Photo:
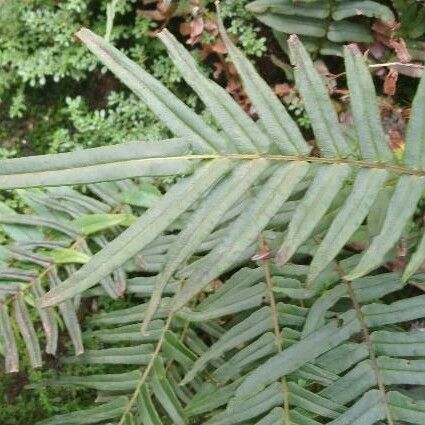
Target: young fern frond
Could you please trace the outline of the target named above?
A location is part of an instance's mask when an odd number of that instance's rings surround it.
[[[153,275],[128,278],[127,292],[143,299],[143,304],[95,317],[83,338],[97,339],[104,347],[67,360],[75,363],[131,365],[125,372],[81,377],[62,377],[51,384],[79,385],[98,390],[102,406],[84,413],[59,417],[42,423],[97,423],[188,424],[195,421],[212,425],[281,423],[286,417],[293,424],[372,424],[379,421],[423,423],[425,404],[404,389],[406,385],[425,385],[424,373],[425,341],[421,332],[402,331],[404,323],[424,317],[424,297],[402,289],[425,259],[423,238],[403,276],[383,270],[402,236],[410,249],[420,237],[417,230],[408,228],[425,187],[424,108],[425,77],[419,85],[407,133],[405,158],[400,161],[391,153],[380,120],[371,77],[358,50],[350,45],[344,51],[358,145],[345,137],[322,80],[301,42],[293,35],[289,41],[296,81],[311,121],[320,156],[308,156],[311,149],[291,118],[246,58],[231,43],[221,26],[224,42],[259,115],[257,123],[246,115],[227,93],[201,74],[189,53],[165,30],[160,36],[177,67],[215,117],[222,130],[216,132],[158,82],[103,39],[83,28],[77,35],[99,59],[125,83],[167,124],[175,136],[183,139],[153,143],[91,150],[89,160],[83,153],[0,161],[0,187],[7,188],[56,184],[90,183],[138,176],[181,175],[151,208],[136,217],[114,217],[128,229],[94,240],[102,248],[77,270],[66,270],[66,280],[39,297],[37,306],[45,310],[82,296],[94,296],[110,292],[109,279],[130,262],[152,258],[154,264],[145,268]],[[99,198],[115,199],[108,189],[116,183],[94,186],[93,190]],[[2,225],[30,223],[31,219],[0,217]],[[275,262],[268,277],[254,261],[265,262]],[[353,244],[360,239],[366,247],[364,254],[353,254]],[[378,220],[373,207],[379,200],[383,211]],[[5,320],[2,331],[7,339],[11,328]],[[124,171],[128,162],[134,163],[130,173]],[[397,291],[399,302],[390,297]],[[17,322],[25,323],[22,313]]]

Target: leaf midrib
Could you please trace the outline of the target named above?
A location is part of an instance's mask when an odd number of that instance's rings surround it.
[[[196,160],[221,159],[244,160],[254,160],[263,159],[272,161],[305,162],[330,165],[335,164],[344,164],[359,168],[376,169],[380,169],[400,175],[412,175],[420,177],[425,177],[425,170],[405,167],[401,165],[390,163],[359,160],[344,158],[321,157],[305,156],[297,156],[274,154],[246,154],[230,153],[228,154],[220,153],[214,154],[193,154],[161,158],[146,158],[139,161],[162,160],[175,160],[179,159]]]
[[[344,164],[358,168],[375,169],[380,169],[400,175],[412,175],[420,177],[425,177],[425,170],[421,169],[411,168],[392,163],[368,161],[337,157],[325,157],[303,156],[272,154],[255,154],[233,153],[213,153],[211,154],[192,154],[163,157],[156,157],[137,159],[126,161],[117,161],[125,165],[127,162],[138,163],[153,161],[157,162],[162,161],[191,160],[227,159],[238,160],[254,160],[263,159],[273,161],[302,162],[333,165],[331,164]],[[53,173],[58,170],[38,171],[36,170],[32,172],[17,173],[21,175],[39,173],[41,174],[45,172]],[[2,176],[0,170],[0,177]]]

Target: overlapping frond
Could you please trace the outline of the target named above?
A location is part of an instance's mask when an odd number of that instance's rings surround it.
[[[77,385],[98,390],[104,400],[119,399],[118,395],[136,390],[142,373],[136,367],[152,364],[152,370],[137,393],[137,402],[126,413],[113,411],[108,419],[130,418],[136,423],[195,423],[222,424],[281,423],[284,416],[283,405],[285,396],[280,379],[286,377],[291,424],[353,424],[373,424],[380,420],[406,420],[410,423],[420,424],[425,412],[414,391],[406,391],[407,385],[416,388],[424,384],[423,359],[425,351],[425,336],[421,330],[403,331],[403,323],[423,318],[423,295],[381,303],[374,301],[402,293],[403,286],[398,273],[386,273],[357,280],[352,283],[343,281],[333,267],[329,268],[320,281],[331,288],[317,298],[302,286],[309,268],[289,264],[281,269],[272,267],[270,273],[276,306],[276,318],[267,296],[266,267],[242,268],[196,305],[178,311],[170,329],[164,329],[164,320],[174,308],[171,297],[179,288],[172,283],[145,335],[139,331],[148,307],[147,303],[94,317],[85,338],[98,339],[106,347],[64,360],[81,364],[129,365],[132,371],[116,374],[58,378],[53,385]],[[129,279],[129,291],[148,300],[154,290],[151,277]],[[279,322],[282,351],[278,350],[274,333],[274,318]],[[351,266],[349,259],[341,262],[340,271]],[[162,339],[160,352],[155,356],[155,348]],[[109,412],[109,404],[104,404],[105,412]]]
[[[302,0],[295,2],[291,0],[255,0],[247,5],[247,9],[251,11],[260,21],[274,30],[277,39],[286,50],[287,48],[286,37],[293,33],[300,35],[310,51],[319,52],[323,55],[342,55],[342,43],[347,42],[372,43],[373,39],[369,23],[363,21],[369,18],[378,19],[391,24],[395,19],[393,13],[390,8],[376,1],[364,0],[357,1],[349,0]]]
[[[7,372],[17,371],[19,367],[18,345],[15,324],[25,344],[32,366],[39,367],[43,364],[39,339],[44,339],[46,353],[53,355],[57,352],[59,328],[65,326],[73,344],[76,354],[82,354],[84,350],[77,311],[80,304],[80,298],[69,299],[58,305],[58,312],[53,308],[41,309],[38,303],[48,290],[61,284],[63,280],[74,274],[79,266],[90,261],[95,251],[104,248],[120,228],[129,226],[135,219],[130,207],[125,201],[126,194],[138,190],[138,185],[130,180],[117,183],[101,183],[91,186],[92,194],[97,193],[98,200],[69,188],[53,188],[45,192],[38,190],[20,190],[19,195],[26,209],[26,214],[18,214],[4,204],[0,205],[0,222],[8,244],[2,247],[0,276],[1,292],[0,308],[2,317],[0,326]],[[99,281],[102,289],[109,297],[118,298],[126,292],[126,271],[121,266]],[[155,266],[151,256],[140,253],[144,258],[147,269],[157,270],[160,266]],[[34,313],[40,319],[43,332],[37,332],[34,323]],[[143,199],[143,192],[139,192],[139,199]],[[131,266],[126,266],[127,270],[131,270]]]

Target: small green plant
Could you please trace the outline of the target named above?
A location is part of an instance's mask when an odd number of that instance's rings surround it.
[[[267,49],[266,46],[266,38],[259,35],[260,29],[255,23],[252,18],[252,14],[245,8],[249,0],[237,0],[233,1],[223,1],[222,14],[223,18],[230,18],[231,22],[230,26],[228,28],[228,32],[237,36],[239,46],[247,56],[251,56],[261,57]]]
[[[391,0],[399,18],[400,23],[400,27],[399,31],[401,36],[407,39],[413,40],[422,38],[425,33],[425,11],[423,2],[416,0]]]
[[[51,0],[6,0],[2,6],[0,21],[0,98],[2,105],[0,114],[3,125],[0,134],[2,148],[6,155],[11,155],[15,152],[41,153],[70,151],[83,147],[88,147],[140,138],[152,139],[165,136],[166,129],[132,96],[120,91],[112,79],[104,78],[105,69],[101,69],[82,45],[75,42],[73,33],[83,24],[105,33],[107,24],[107,2],[73,0],[59,3]],[[127,52],[135,61],[149,69],[171,89],[178,91],[178,75],[170,64],[164,48],[155,38],[148,35],[156,24],[137,13],[136,1],[130,0],[119,0],[114,6],[114,19],[109,19],[111,23],[110,36],[114,43],[125,47]],[[102,87],[101,92],[97,92],[95,98],[90,95],[94,83]]]
[[[74,98],[67,97],[63,114],[69,118],[68,126],[59,128],[50,136],[49,149],[51,153],[72,151],[76,149],[95,147],[100,145],[115,144],[136,139],[155,140],[168,136],[166,129],[140,100],[133,95],[113,91],[108,95],[106,107],[92,111],[83,97],[79,96]]]

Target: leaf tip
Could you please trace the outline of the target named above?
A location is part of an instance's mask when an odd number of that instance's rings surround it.
[[[275,261],[276,265],[281,266],[282,266],[289,260],[290,256],[290,255],[289,251],[285,248],[281,248],[277,253],[275,259]]]
[[[354,43],[350,43],[350,44],[344,46],[347,52],[353,55],[361,55],[361,52],[357,44]]]
[[[157,32],[156,32],[155,36],[162,40],[167,37],[171,36],[171,34],[168,30],[167,28],[164,28]]]
[[[193,376],[192,378],[191,373],[190,371],[186,373],[186,374],[181,381],[180,380],[179,386],[183,386],[187,385],[191,380],[192,382]]]
[[[402,276],[401,279],[401,283],[406,284],[409,279],[412,275],[413,274],[411,270],[410,270],[408,266],[404,271]]]
[[[74,35],[76,39],[83,42],[86,37],[90,32],[86,27],[81,27]]]
[[[52,290],[51,290],[38,299],[37,303],[39,307],[39,308],[43,309],[54,306],[56,304],[55,300],[55,296],[56,295],[52,294]]]
[[[257,1],[252,1],[254,2],[249,3],[245,6],[246,10],[250,11],[252,13],[257,13],[259,14],[267,12],[268,7],[260,3],[259,5]]]
[[[300,40],[298,36],[295,34],[291,34],[288,39],[288,44],[292,46],[295,46],[300,44]]]
[[[143,336],[149,336],[148,325],[149,327],[150,321],[151,320],[147,321],[145,320],[142,324],[140,331]]]

